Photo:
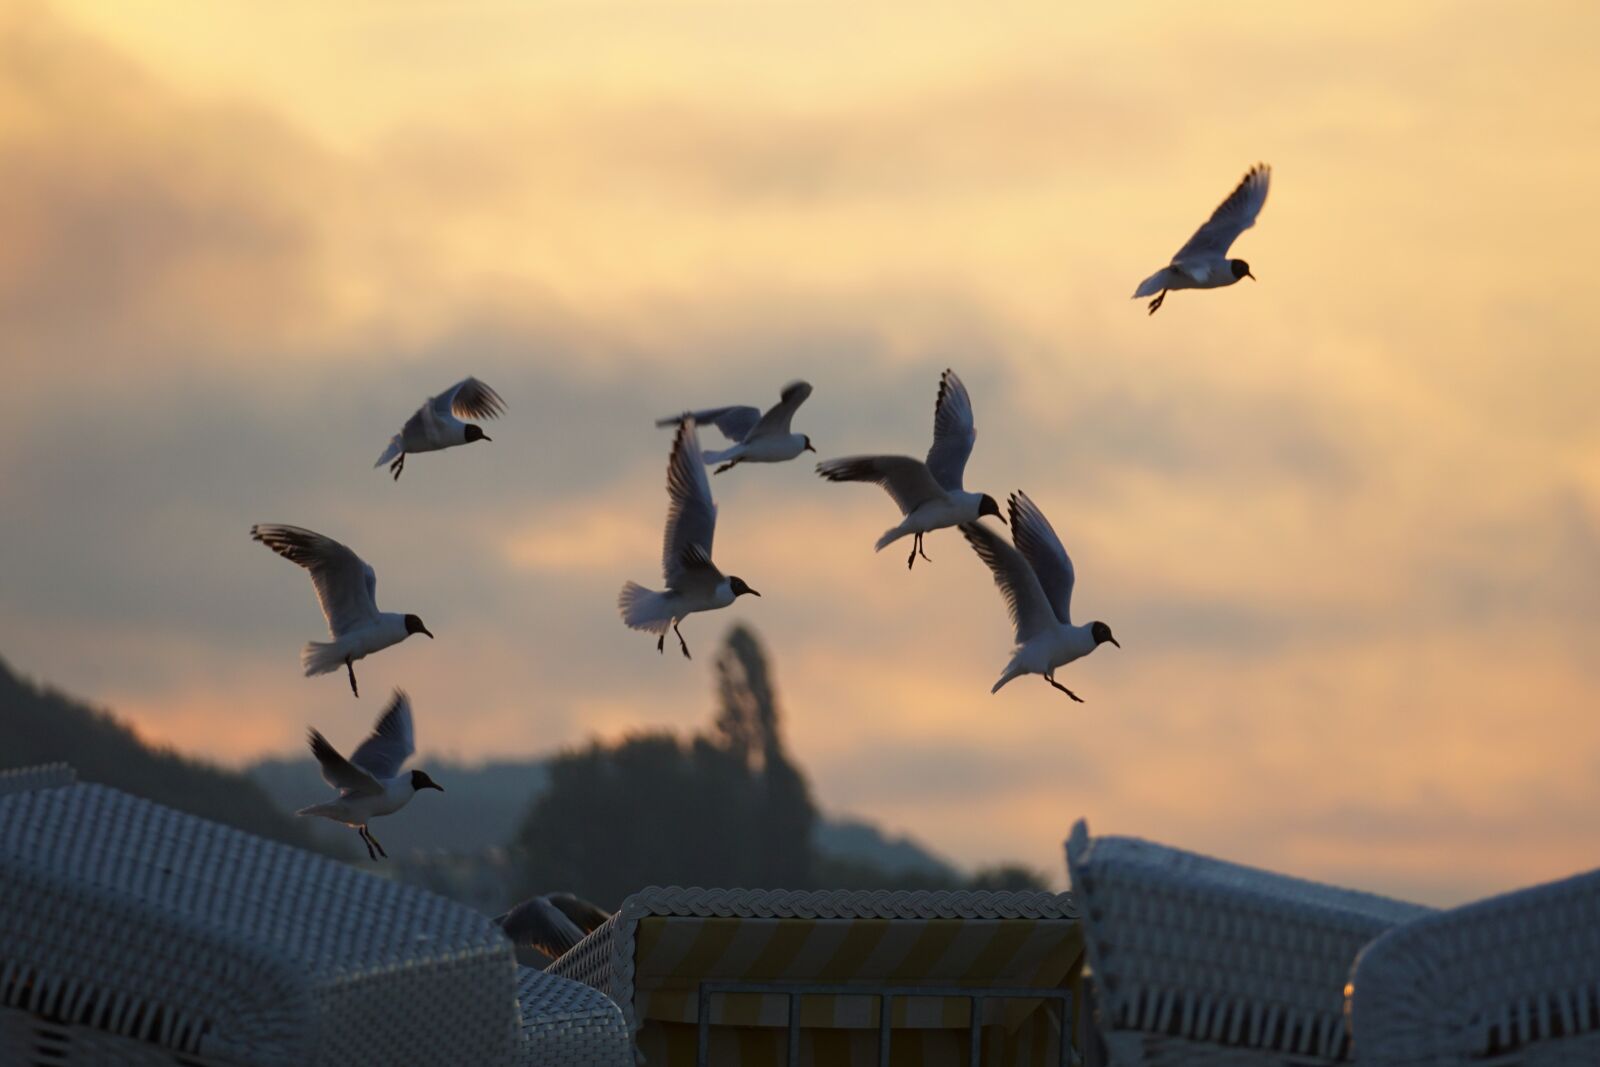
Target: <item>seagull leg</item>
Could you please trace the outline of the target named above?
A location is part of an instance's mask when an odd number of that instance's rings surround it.
[[[396,482],[402,472],[404,467],[406,456],[403,451],[391,464],[389,468]]]
[[[388,858],[387,854],[382,845],[377,840],[370,830],[371,829],[367,829],[366,833],[368,841],[376,848],[379,855],[383,858]]]
[[[345,660],[351,688],[354,695],[359,698],[356,678],[353,671],[353,665],[351,657],[347,656]]]
[[[908,570],[914,566],[915,559],[920,546],[921,534],[915,534],[911,551],[908,557]]]
[[[1053,673],[1043,675],[1046,681],[1055,688],[1065,693],[1075,702],[1084,703],[1083,699],[1078,696],[1072,691],[1054,679]]]
[[[737,459],[724,463],[713,470],[713,474],[719,474],[736,466],[742,460]]]
[[[665,628],[658,637],[658,653],[664,653]]]
[[[358,828],[358,832],[367,848],[370,859],[375,861],[377,857],[373,849],[372,843],[368,836],[367,828],[363,825]]]
[[[1163,302],[1168,290],[1164,289],[1149,304],[1148,314],[1152,315],[1159,309]]]
[[[927,557],[923,549],[923,534],[918,534],[916,539],[915,546],[916,550],[924,560],[931,563],[931,558]]]
[[[674,618],[673,625],[673,630],[676,636],[678,637],[683,655],[687,659],[691,658],[687,645],[678,628],[678,621]]]

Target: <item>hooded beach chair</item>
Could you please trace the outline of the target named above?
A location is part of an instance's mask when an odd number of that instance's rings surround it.
[[[1071,897],[1043,892],[764,891],[651,887],[628,898],[612,919],[551,965],[548,972],[582,980],[617,1001],[650,1067],[739,1064],[745,1067],[871,1067],[877,1065],[1057,1065],[1074,1062],[1075,989],[1082,962],[1082,939]]]
[[[56,768],[0,775],[0,1062],[9,1066],[118,1065],[295,1067],[375,1063],[507,1065],[522,1061],[513,946],[482,914],[429,893],[101,786],[74,783],[70,769]]]
[[[1366,948],[1357,959],[1348,999],[1357,1060],[1364,1067],[1592,1067],[1600,1062],[1600,870],[1419,918],[1389,930]]]
[[[1266,1067],[1316,1067],[1350,1061],[1352,1050],[1344,1015],[1344,993],[1357,953],[1391,927],[1432,914],[1426,907],[1259,870],[1131,838],[1090,838],[1086,823],[1079,820],[1066,844],[1067,862],[1084,929],[1099,1027],[1111,1067]]]

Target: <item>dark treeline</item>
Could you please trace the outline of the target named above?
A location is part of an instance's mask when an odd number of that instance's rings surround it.
[[[143,744],[132,730],[105,712],[97,711],[63,695],[22,680],[0,660],[0,769],[63,761],[75,767],[80,781],[104,784],[150,800],[291,845],[346,855],[346,850],[317,844],[306,825],[281,811],[252,778]]]
[[[684,739],[667,732],[641,732],[614,743],[596,742],[558,756],[549,763],[549,785],[531,806],[515,841],[525,849],[519,892],[526,894],[564,887],[611,907],[643,886],[672,884],[753,888],[1038,888],[1043,879],[1022,867],[1008,866],[982,872],[970,880],[925,873],[886,873],[869,862],[820,855],[812,844],[819,815],[804,775],[784,747],[778,701],[768,661],[752,631],[738,626],[731,631],[717,659],[718,708],[710,731]]]

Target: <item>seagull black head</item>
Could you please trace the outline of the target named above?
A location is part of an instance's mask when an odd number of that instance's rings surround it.
[[[1105,622],[1096,621],[1091,624],[1091,634],[1097,648],[1101,644],[1108,642],[1121,649],[1120,643],[1114,637],[1110,628]]]
[[[475,424],[465,424],[464,431],[465,442],[470,443],[478,440],[493,441],[480,427]]]
[[[814,447],[811,440],[808,435],[802,435],[804,443],[803,446],[802,451],[810,451],[814,453],[817,451]]]
[[[422,770],[412,770],[411,775],[411,786],[415,792],[427,788],[443,791],[442,787],[435,782]]]
[[[988,494],[983,494],[980,499],[979,508],[979,516],[992,515],[999,519],[1005,525],[1006,521],[996,500]]]
[[[1252,274],[1248,263],[1241,259],[1230,259],[1230,265],[1234,279],[1238,280],[1248,276],[1252,280],[1256,280],[1254,275]]]
[[[729,576],[730,588],[736,598],[741,595],[748,593],[759,597],[761,594],[749,586],[743,579],[736,576]]]
[[[412,614],[406,614],[404,619],[407,635],[420,633],[429,636],[431,640],[434,636],[425,626],[419,616]]]

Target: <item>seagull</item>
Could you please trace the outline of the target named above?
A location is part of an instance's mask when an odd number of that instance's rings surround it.
[[[307,569],[334,641],[306,643],[300,656],[306,677],[336,671],[341,662],[347,668],[352,693],[359,696],[353,662],[419,633],[434,637],[417,615],[378,611],[375,599],[376,579],[374,570],[345,545],[305,528],[276,524],[258,524],[251,527],[251,536],[285,558]]]
[[[401,767],[414,753],[414,731],[410,701],[404,691],[396,689],[386,710],[380,715],[372,733],[347,760],[313,727],[308,734],[311,751],[319,763],[324,782],[341,792],[337,800],[309,806],[296,812],[298,816],[320,816],[358,829],[372,859],[388,855],[366,825],[371,818],[392,814],[405,806],[420,789],[444,790],[420,769],[402,773]]]
[[[1151,315],[1161,306],[1168,291],[1178,289],[1206,289],[1232,285],[1245,276],[1256,280],[1245,260],[1227,258],[1227,251],[1243,231],[1253,226],[1267,196],[1271,173],[1269,165],[1259,163],[1247,173],[1233,193],[1218,206],[1210,218],[1175,255],[1170,264],[1143,281],[1133,295],[1135,299],[1158,293],[1148,306]]]
[[[479,426],[461,420],[472,418],[495,418],[506,410],[502,398],[490,387],[474,377],[468,377],[436,396],[429,398],[407,421],[400,432],[392,437],[387,447],[374,466],[378,467],[388,462],[395,481],[402,473],[407,454],[439,450],[480,440],[492,441]]]
[[[1007,604],[1016,633],[1016,646],[1011,660],[991,690],[992,694],[1015,678],[1028,673],[1037,674],[1079,703],[1083,699],[1054,679],[1054,670],[1086,655],[1107,641],[1120,648],[1108,625],[1100,620],[1074,627],[1069,616],[1075,573],[1070,559],[1048,520],[1024,492],[1013,492],[1008,501],[1014,547],[990,529],[978,523],[962,524],[961,531],[983,562],[989,567]]]
[[[664,651],[665,634],[669,626],[678,637],[685,659],[691,655],[678,627],[679,621],[691,613],[728,607],[742,594],[761,595],[738,576],[724,576],[711,560],[716,514],[697,439],[695,419],[691,416],[680,421],[669,459],[667,479],[670,502],[663,542],[663,567],[667,590],[657,593],[629,580],[619,593],[618,606],[627,627],[658,633],[658,651]]]
[[[906,535],[915,535],[907,569],[918,555],[931,562],[922,550],[924,534],[940,528],[975,522],[985,515],[1001,516],[997,502],[989,495],[964,491],[962,484],[964,468],[976,440],[972,406],[966,388],[953,370],[946,369],[941,377],[935,408],[934,439],[925,461],[906,456],[853,456],[818,463],[816,472],[832,482],[861,481],[882,485],[899,507],[905,519],[882,535],[875,544],[877,551]]]
[[[812,394],[812,386],[805,381],[797,380],[786,385],[781,392],[780,401],[763,414],[754,406],[733,406],[696,411],[657,420],[658,427],[675,424],[690,416],[700,425],[713,425],[734,444],[729,449],[703,452],[706,464],[720,463],[713,473],[721,473],[743,462],[774,463],[794,459],[804,451],[816,451],[808,436],[791,432],[790,425],[796,410]]]
[[[493,920],[518,948],[532,948],[553,959],[560,956],[609,919],[610,915],[602,909],[569,893],[550,893],[529,898]]]

